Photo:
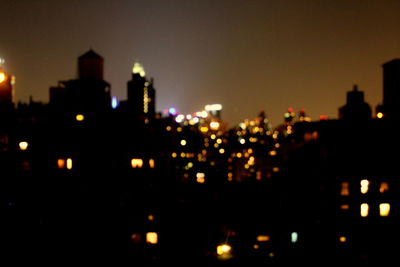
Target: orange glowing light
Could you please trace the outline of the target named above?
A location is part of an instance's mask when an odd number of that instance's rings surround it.
[[[6,80],[6,76],[4,72],[0,72],[0,83],[4,82]]]
[[[57,165],[59,169],[61,169],[65,168],[65,160],[63,159],[58,159],[57,161]]]

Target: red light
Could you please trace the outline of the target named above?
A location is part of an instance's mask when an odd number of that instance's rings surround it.
[[[326,115],[321,115],[319,116],[320,120],[328,120],[328,116]]]

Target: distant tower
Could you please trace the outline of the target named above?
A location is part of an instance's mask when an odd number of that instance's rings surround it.
[[[155,90],[153,86],[153,80],[149,81],[146,78],[144,69],[140,63],[136,62],[133,67],[132,72],[132,79],[127,83],[128,105],[129,110],[135,117],[140,118],[150,118],[154,117],[155,113]]]
[[[370,105],[364,101],[364,92],[358,90],[358,86],[354,85],[352,91],[347,92],[347,99],[346,104],[339,109],[339,119],[352,120],[366,120],[372,118],[372,114]]]
[[[78,112],[91,113],[102,112],[111,109],[110,84],[103,80],[103,69],[104,61],[102,57],[92,50],[90,50],[78,58],[78,79],[64,81],[60,81],[58,87],[50,87],[50,104],[54,109],[72,112]]]
[[[7,72],[6,73],[2,67],[4,61],[0,58],[0,111],[8,110],[13,108],[14,102],[13,104],[14,92],[14,86],[13,88],[14,82],[14,76],[10,75]]]
[[[400,96],[400,59],[394,59],[388,62],[387,62],[382,65],[383,69],[383,103],[382,110],[386,118],[395,119],[400,119],[400,110],[399,106]]]

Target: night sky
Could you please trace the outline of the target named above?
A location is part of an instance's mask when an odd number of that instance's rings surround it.
[[[365,99],[373,108],[382,101],[382,63],[400,56],[400,1],[378,1],[324,0],[319,1],[187,0],[148,0],[144,1],[100,0],[0,0],[1,19],[0,36],[0,57],[6,60],[5,70],[16,76],[16,101],[27,102],[32,95],[34,100],[47,102],[49,98],[49,87],[57,84],[61,80],[76,78],[77,57],[92,48],[105,58],[105,79],[112,84],[112,94],[126,100],[126,83],[131,77],[131,71],[134,61],[140,61],[144,66],[148,78],[153,77],[157,94],[157,112],[174,105],[182,113],[192,113],[203,108],[205,104],[220,103],[224,106],[222,117],[232,126],[245,119],[252,119],[263,109],[274,126],[282,122],[284,113],[289,106],[296,110],[305,109],[312,119],[318,119],[320,113],[337,119],[337,108],[345,103],[346,92],[356,83],[365,93]]]

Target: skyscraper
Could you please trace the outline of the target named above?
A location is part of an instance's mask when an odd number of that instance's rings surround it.
[[[382,65],[383,69],[383,110],[385,117],[392,119],[400,119],[400,110],[398,105],[400,98],[400,59],[394,59],[387,62]]]
[[[146,79],[146,75],[144,69],[141,64],[136,62],[133,67],[132,72],[132,79],[127,83],[128,91],[128,108],[132,115],[138,118],[149,118],[154,117],[155,113],[155,90],[153,86],[153,80]]]

